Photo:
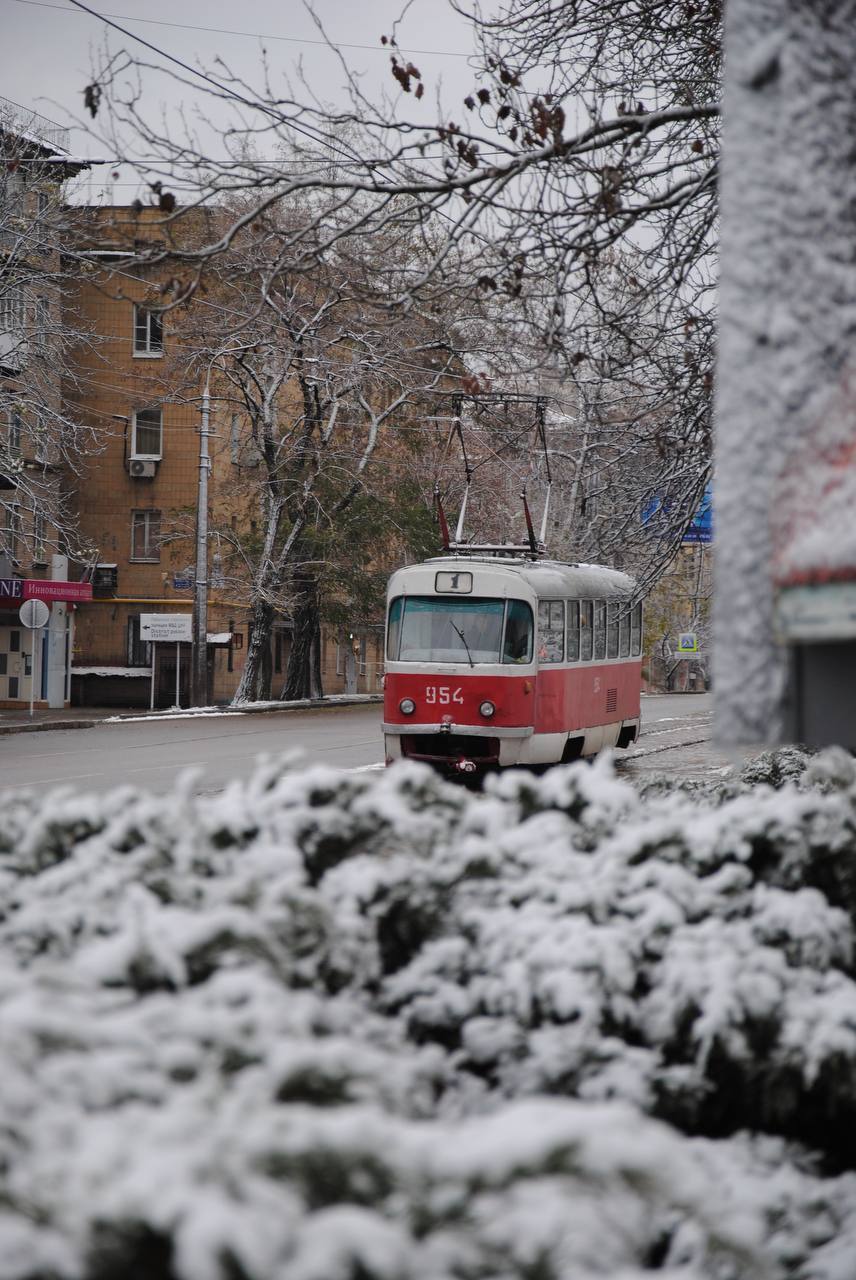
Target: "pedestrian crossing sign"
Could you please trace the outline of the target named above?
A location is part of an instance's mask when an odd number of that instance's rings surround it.
[[[698,651],[698,639],[696,633],[688,632],[679,634],[678,639],[677,652],[680,654],[696,654]]]

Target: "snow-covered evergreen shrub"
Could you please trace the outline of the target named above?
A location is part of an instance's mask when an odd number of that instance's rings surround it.
[[[127,790],[102,799],[57,793],[47,801],[19,795],[8,807],[0,864],[0,1280],[411,1280],[569,1280],[598,1277],[728,1280],[765,1274],[809,1280],[851,1280],[856,1242],[856,973],[856,774],[839,755],[813,757],[787,782],[783,763],[763,765],[767,782],[710,797],[673,790],[641,798],[604,760],[543,775],[504,774],[475,796],[409,764],[373,777],[271,762],[218,797],[195,798],[186,786],[156,800]]]

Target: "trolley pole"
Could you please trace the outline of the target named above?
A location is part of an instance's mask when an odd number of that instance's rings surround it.
[[[199,467],[197,505],[197,547],[194,591],[191,705],[202,706],[207,705],[207,633],[208,611],[208,481],[210,466],[208,443],[209,435],[210,369],[209,365],[202,399],[199,455]]]

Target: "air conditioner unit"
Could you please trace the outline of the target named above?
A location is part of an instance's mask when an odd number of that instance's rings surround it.
[[[128,467],[129,475],[133,478],[155,478],[158,463],[154,460],[136,458],[130,458],[128,461]]]
[[[116,564],[108,563],[99,563],[92,568],[91,579],[94,596],[99,597],[108,596],[116,592],[118,584],[118,568]]]

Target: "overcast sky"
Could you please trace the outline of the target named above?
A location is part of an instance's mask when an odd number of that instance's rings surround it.
[[[273,75],[290,75],[294,83],[301,60],[308,81],[326,101],[339,99],[342,71],[323,43],[308,11],[296,0],[287,5],[278,0],[125,0],[86,0],[89,7],[112,18],[154,45],[192,65],[213,69],[218,56],[250,83],[260,83],[261,46],[265,47]],[[106,38],[112,51],[127,47],[154,61],[151,52],[62,0],[0,0],[2,19],[2,96],[66,125],[84,116],[82,91],[91,78],[92,65]],[[412,0],[397,32],[400,46],[413,54],[426,82],[426,96],[421,105],[428,124],[436,119],[435,90],[440,82],[444,101],[458,104],[473,84],[466,57],[473,51],[471,30],[443,0]],[[379,45],[404,7],[403,0],[317,0],[315,7],[330,37],[341,44],[351,67],[363,76],[366,91],[396,89],[389,72],[389,54]],[[152,101],[176,107],[180,97],[189,102],[189,91],[159,78],[150,88]],[[103,154],[104,149],[78,129],[72,135],[72,149],[79,154]],[[116,204],[132,199],[135,193],[131,172],[122,172],[113,189]],[[108,178],[106,169],[92,176],[92,197]]]

